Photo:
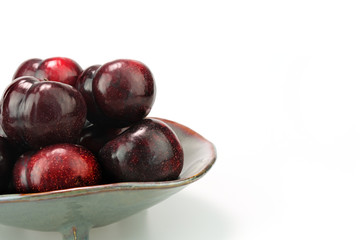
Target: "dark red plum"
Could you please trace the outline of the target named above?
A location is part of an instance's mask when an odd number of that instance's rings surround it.
[[[94,66],[85,70],[83,74],[78,80],[77,87],[85,96],[85,100],[89,106],[88,115],[88,120],[96,124],[111,125],[118,127],[126,127],[141,120],[147,116],[151,109],[155,99],[156,91],[155,81],[149,69],[142,63],[137,61],[120,59],[105,64],[101,66]]]
[[[35,76],[35,73],[39,65],[42,60],[38,58],[32,58],[34,59],[29,59],[25,61],[20,65],[16,71],[13,76],[13,80],[19,77],[26,76]]]
[[[42,61],[37,68],[34,76],[42,80],[46,79],[50,81],[54,81],[63,83],[68,84],[72,86],[75,86],[77,79],[80,75],[82,73],[82,69],[78,63],[71,59],[62,57],[52,57],[54,58],[49,58]]]
[[[145,119],[133,125],[124,132],[103,146],[99,152],[99,160],[104,170],[104,174],[108,174],[114,182],[123,181],[160,181],[177,179],[182,169],[184,156],[182,147],[174,131],[163,122],[155,119]]]
[[[36,151],[28,151],[19,156],[13,169],[12,175],[13,179],[12,184],[15,189],[16,192],[22,193],[26,193],[31,191],[28,184],[27,175],[27,169],[28,163],[29,161]]]
[[[14,160],[13,159],[12,149],[10,145],[7,140],[3,137],[0,137],[0,194],[6,192],[8,188],[11,178],[11,174]]]
[[[79,144],[85,147],[91,151],[96,155],[97,155],[100,149],[109,141],[113,139],[125,131],[126,128],[110,128],[112,127],[107,128],[103,126],[94,125],[90,125],[92,126],[85,127],[82,131],[80,135],[79,142]]]
[[[43,146],[65,142],[76,143],[86,119],[86,105],[81,93],[72,86],[58,82],[48,81],[42,81],[34,77],[20,77],[9,85],[4,94],[1,109],[1,114],[0,118],[2,127],[9,140],[26,147],[33,149],[37,149]]]
[[[70,144],[57,144],[45,147],[40,150],[28,152],[22,155],[15,164],[13,171],[13,182],[17,191],[20,192],[41,192],[86,186],[96,185],[101,183],[101,172],[99,164],[93,154],[88,150],[82,146]]]
[[[77,81],[75,86],[78,90],[83,96],[87,106],[87,118],[90,122],[94,122],[99,124],[104,125],[108,124],[109,122],[111,123],[103,114],[98,107],[95,101],[92,90],[92,85],[94,76],[96,72],[100,67],[100,65],[94,65],[85,69],[79,77]]]

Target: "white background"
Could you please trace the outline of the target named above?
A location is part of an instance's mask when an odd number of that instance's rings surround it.
[[[192,128],[214,143],[218,152],[217,162],[206,176],[162,203],[118,223],[91,231],[90,239],[178,240],[191,239],[223,240],[306,239],[360,239],[360,233],[360,52],[360,5],[355,1],[308,0],[296,1],[151,1],[0,1],[0,82],[2,91],[10,81],[17,66],[26,59],[62,56],[74,59],[84,68],[93,64],[100,64],[120,58],[136,59],[145,63],[152,71],[157,83],[157,99],[150,115],[175,120]],[[20,229],[0,225],[0,240],[61,239],[59,233],[46,233]]]

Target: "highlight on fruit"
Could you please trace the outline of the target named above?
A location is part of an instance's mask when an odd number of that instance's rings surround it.
[[[140,61],[125,59],[120,59],[99,65],[93,65],[83,69],[79,64],[70,58],[54,57],[46,59],[34,58],[26,60],[19,65],[1,97],[0,116],[0,194],[41,192],[119,182],[133,182],[166,181],[177,179],[182,171],[184,159],[183,149],[177,135],[165,122],[148,116],[154,104],[156,95],[156,84],[150,69]]]

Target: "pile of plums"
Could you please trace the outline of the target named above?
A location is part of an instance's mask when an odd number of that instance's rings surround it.
[[[74,61],[68,58],[55,57],[47,59],[30,59],[22,63],[15,72],[13,79],[5,90],[1,100],[0,121],[0,193],[20,192],[18,193],[40,192],[107,183],[130,181],[162,181],[178,179],[183,166],[183,150],[178,138],[172,129],[159,119],[147,117],[154,103],[156,92],[155,82],[149,68],[139,61],[123,59],[117,60],[101,65],[93,65],[84,70]]]

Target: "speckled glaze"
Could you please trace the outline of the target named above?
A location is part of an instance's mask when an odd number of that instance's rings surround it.
[[[62,233],[65,240],[71,240],[88,239],[88,233],[90,228],[104,226],[113,223],[147,208],[162,201],[181,190],[185,187],[199,179],[207,173],[214,163],[216,158],[216,151],[213,144],[194,131],[180,124],[170,121],[161,119],[172,128],[177,135],[184,150],[184,166],[179,178],[177,180],[156,182],[126,182],[86,187],[75,188],[41,193],[27,194],[9,194],[0,196],[0,223],[7,225],[42,231],[57,231]]]

